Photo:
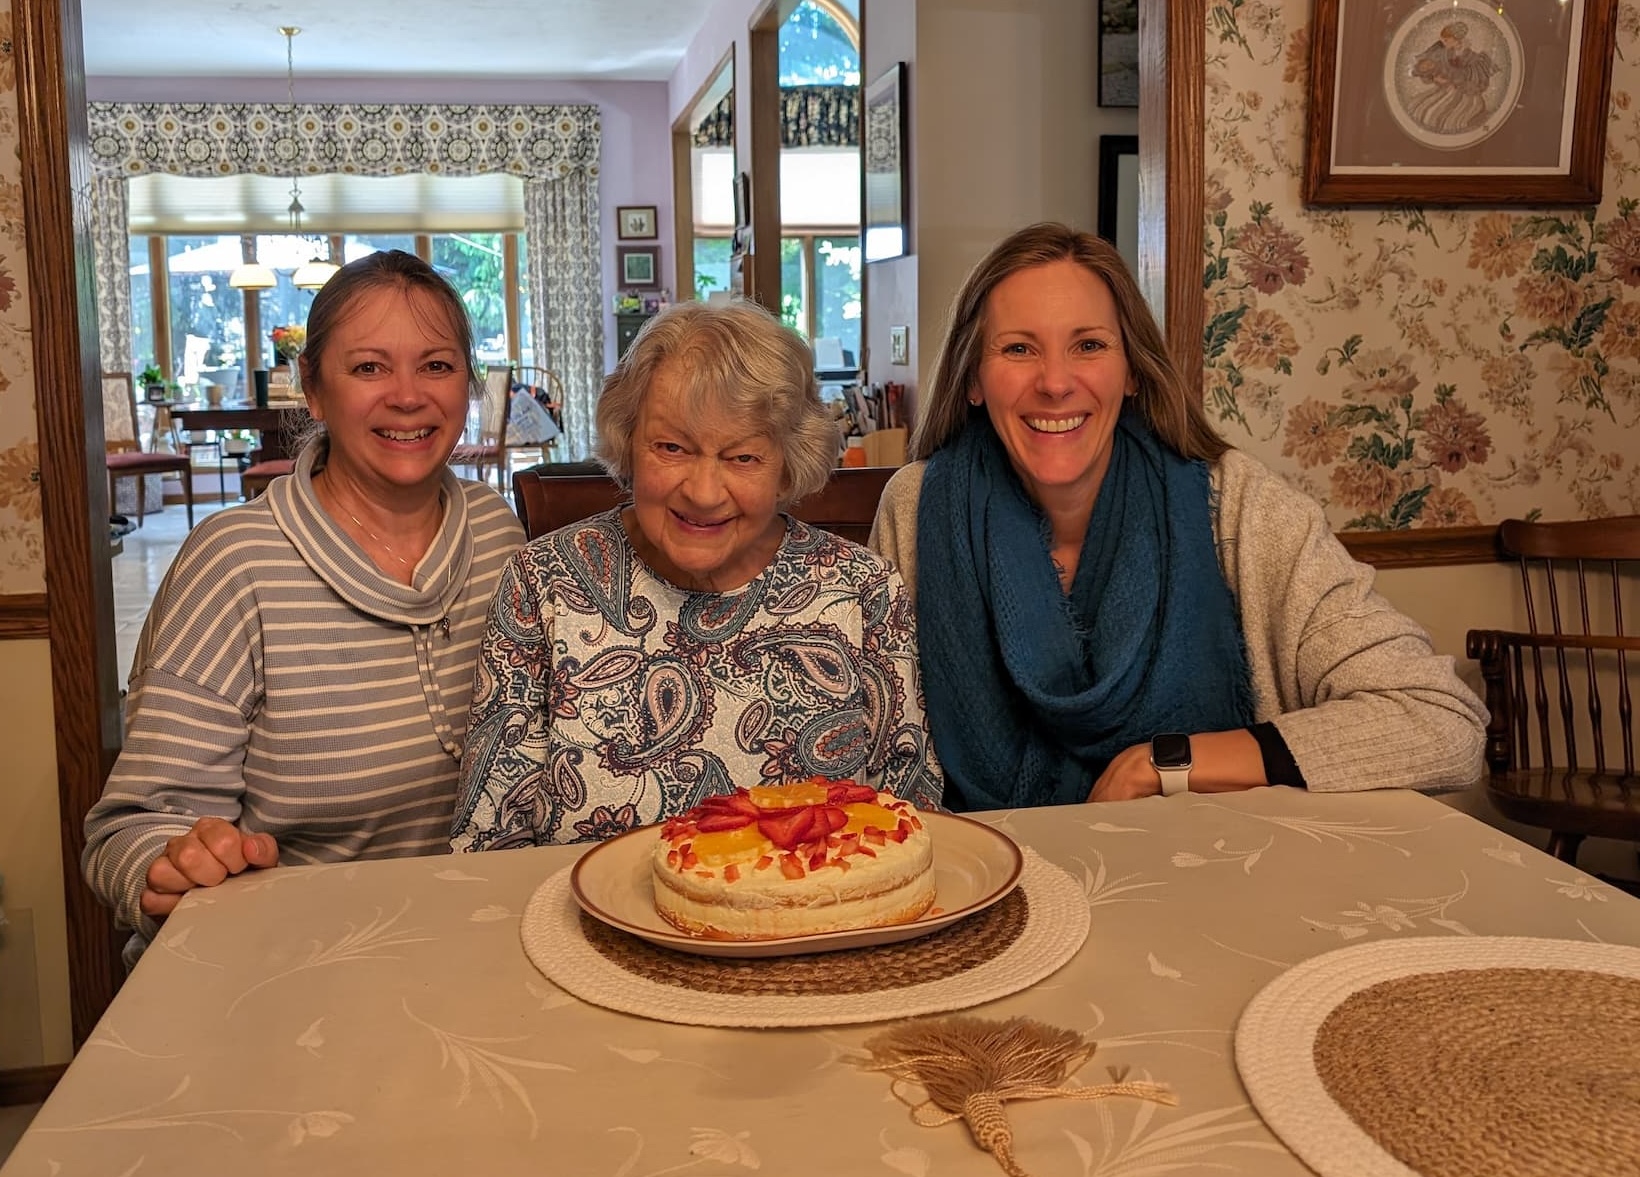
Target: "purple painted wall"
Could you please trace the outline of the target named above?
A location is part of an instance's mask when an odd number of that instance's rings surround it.
[[[583,82],[516,79],[413,79],[298,77],[298,99],[303,102],[368,102],[522,104],[589,103],[599,105],[603,132],[599,186],[603,271],[606,368],[615,363],[615,330],[612,303],[615,292],[615,209],[624,204],[656,204],[663,272],[671,273],[673,243],[668,84],[660,82]],[[242,78],[87,77],[88,100],[114,102],[283,102],[288,97],[285,78]]]

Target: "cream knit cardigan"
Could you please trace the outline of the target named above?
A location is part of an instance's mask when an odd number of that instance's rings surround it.
[[[1312,792],[1401,787],[1435,790],[1467,787],[1481,775],[1487,712],[1482,702],[1457,678],[1452,657],[1435,654],[1427,634],[1373,589],[1374,569],[1354,560],[1334,536],[1319,505],[1252,458],[1232,449],[1213,467],[1214,531],[1221,568],[1236,600],[1250,665],[1257,721],[1276,724]],[[917,462],[896,473],[883,490],[869,545],[896,564],[913,598],[916,590],[916,518],[925,463]],[[938,669],[923,666],[924,681]]]

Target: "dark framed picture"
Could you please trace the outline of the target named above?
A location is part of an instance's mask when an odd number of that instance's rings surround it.
[[[906,137],[905,64],[895,63],[865,88],[862,107],[863,129],[862,183],[863,256],[866,263],[906,255],[909,251],[907,231],[907,188],[904,168]]]
[[[617,260],[621,286],[631,288],[654,288],[660,286],[659,246],[627,246],[617,248]]]
[[[1101,135],[1099,145],[1097,230],[1099,235],[1116,246],[1131,270],[1137,272],[1138,213],[1138,137],[1131,135]]]
[[[617,217],[617,238],[621,240],[636,240],[655,239],[658,234],[658,223],[657,206],[618,206],[616,211]]]
[[[1574,0],[1513,6],[1475,0],[1316,0],[1312,24],[1305,200],[1314,205],[1381,204],[1447,205],[1594,204],[1600,200],[1617,0]]]
[[[1139,100],[1138,37],[1138,0],[1098,0],[1098,105],[1110,107],[1137,107]]]
[[[733,184],[733,208],[736,230],[751,227],[751,183],[749,173],[742,171],[736,174]]]

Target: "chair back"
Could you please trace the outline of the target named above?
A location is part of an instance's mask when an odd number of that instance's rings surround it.
[[[1494,771],[1562,768],[1571,773],[1631,776],[1635,774],[1633,673],[1640,670],[1640,637],[1628,631],[1640,601],[1640,515],[1560,524],[1508,520],[1499,528],[1503,554],[1519,565],[1525,632],[1470,631],[1469,653],[1481,662],[1493,716],[1488,735],[1488,760]]]
[[[491,365],[486,372],[480,404],[479,421],[479,440],[481,444],[504,446],[505,433],[512,382],[512,368],[508,365]]]
[[[112,452],[139,450],[135,396],[131,373],[124,371],[110,371],[101,374],[105,448]]]
[[[518,382],[528,387],[546,390],[549,402],[546,407],[561,432],[563,428],[563,416],[564,390],[560,378],[551,370],[535,366],[519,366],[516,371]]]
[[[531,539],[617,506],[625,497],[615,480],[593,463],[544,464],[516,472],[513,477],[516,509]],[[883,487],[898,468],[888,467],[837,468],[823,490],[796,503],[789,512],[807,523],[862,544],[868,538]]]

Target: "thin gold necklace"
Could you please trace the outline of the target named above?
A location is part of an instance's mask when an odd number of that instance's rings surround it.
[[[391,556],[403,566],[407,568],[411,566],[408,560],[394,551],[390,546],[367,527],[354,515],[344,507],[344,513],[374,542],[379,545],[384,552]]]

